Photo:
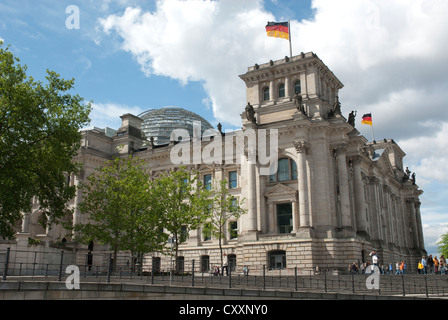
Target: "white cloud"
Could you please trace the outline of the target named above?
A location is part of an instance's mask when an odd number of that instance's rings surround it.
[[[118,129],[121,124],[120,116],[124,114],[129,113],[137,115],[146,110],[140,107],[136,106],[131,106],[119,104],[111,103],[92,103],[92,111],[90,115],[92,121],[90,122],[95,123],[95,126],[103,128],[107,126],[107,127],[111,127],[114,129]]]
[[[427,119],[437,112],[445,112],[441,105],[431,105],[431,108],[424,109],[432,100],[432,94],[443,94],[443,101],[448,102],[447,94],[443,88],[448,85],[445,75],[448,70],[447,57],[448,52],[447,35],[448,22],[444,14],[448,9],[448,2],[437,0],[422,1],[356,0],[335,1],[323,0],[316,0],[312,2],[316,12],[315,19],[297,25],[293,34],[298,35],[293,39],[302,45],[305,51],[315,51],[346,86],[341,92],[342,105],[350,105],[362,112],[381,112],[384,117],[400,117],[401,123],[407,119],[415,119],[416,114],[422,119]],[[400,100],[407,92],[412,92],[413,100]],[[377,110],[377,104],[388,105],[388,110]],[[437,92],[427,92],[435,87]]]
[[[436,224],[424,224],[423,227],[423,233],[425,236],[425,247],[428,253],[434,255],[438,255],[438,243],[441,239],[441,235],[442,235],[448,232],[448,224],[446,223],[440,223]]]
[[[117,33],[123,40],[122,49],[133,54],[147,76],[152,74],[167,76],[185,83],[189,81],[202,81],[217,120],[240,125],[239,115],[245,107],[245,93],[244,84],[238,75],[245,72],[247,66],[255,64],[254,55],[255,51],[266,60],[270,60],[267,50],[273,52],[279,39],[271,39],[270,43],[266,42],[264,27],[267,20],[272,20],[273,16],[262,9],[260,0],[243,1],[229,0],[225,1],[158,1],[156,12],[145,12],[138,7],[128,7],[122,15],[111,15],[99,21],[108,34]],[[280,40],[285,46],[286,54],[287,42]]]
[[[447,103],[446,80],[448,48],[447,34],[448,24],[445,14],[448,10],[448,2],[443,0],[392,1],[388,0],[314,0],[315,17],[311,20],[291,21],[294,53],[315,51],[346,86],[341,92],[342,109],[347,113],[354,107],[360,112],[373,112],[378,115],[378,125],[382,116],[390,134],[399,134],[404,131],[390,129],[407,120],[428,120],[439,112],[447,113],[440,103],[424,109],[432,100],[434,94],[439,102]],[[128,7],[123,14],[110,15],[100,21],[103,30],[109,34],[117,35],[122,42],[122,49],[131,53],[136,59],[147,76],[152,74],[167,76],[185,83],[189,81],[201,81],[207,93],[217,120],[240,125],[239,115],[244,108],[245,94],[244,84],[237,76],[246,71],[247,66],[273,59],[279,59],[288,54],[288,44],[285,40],[266,37],[264,26],[266,21],[276,19],[263,8],[263,2],[258,0],[194,1],[158,1],[154,12],[144,11],[139,7]],[[427,93],[434,86],[438,86],[435,92]],[[400,121],[393,122],[389,119],[400,117]]]

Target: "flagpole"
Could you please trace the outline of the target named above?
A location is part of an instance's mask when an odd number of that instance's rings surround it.
[[[289,40],[290,54],[290,58],[292,58],[292,50],[291,39],[291,35],[290,20],[288,20],[288,36]]]
[[[374,134],[373,121],[372,122],[371,128],[372,130],[372,142],[375,141]],[[372,118],[373,120],[373,117]]]

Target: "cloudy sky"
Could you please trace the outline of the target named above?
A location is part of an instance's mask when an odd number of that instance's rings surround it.
[[[206,1],[198,0],[168,1],[110,0],[59,1],[43,0],[1,0],[0,5],[0,37],[28,68],[28,74],[38,79],[44,79],[46,69],[54,70],[66,78],[76,78],[76,93],[95,104],[91,122],[93,126],[119,128],[121,114],[128,112],[136,114],[151,108],[178,106],[198,113],[215,125],[220,121],[225,129],[240,128],[240,115],[245,105],[245,85],[238,75],[245,73],[248,66],[282,58],[289,53],[289,44],[286,40],[267,37],[264,27],[267,21],[291,21],[293,55],[311,51],[316,53],[344,84],[339,96],[345,116],[352,110],[357,110],[357,129],[371,140],[371,127],[360,124],[361,114],[372,112],[376,140],[393,137],[406,153],[405,164],[417,177],[417,182],[424,191],[421,199],[426,248],[430,253],[437,254],[435,244],[441,234],[448,231],[448,181],[446,176],[448,160],[448,21],[448,1],[444,0],[226,0]]]

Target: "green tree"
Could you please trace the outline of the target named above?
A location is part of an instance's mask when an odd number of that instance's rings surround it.
[[[163,217],[164,227],[170,234],[173,241],[173,247],[176,265],[174,270],[179,271],[177,261],[179,244],[187,239],[190,230],[198,229],[207,218],[207,208],[210,202],[208,199],[209,193],[204,187],[195,171],[188,172],[184,167],[178,169],[163,173],[155,182],[154,186],[157,194],[159,211]]]
[[[436,244],[440,245],[438,246],[438,250],[440,254],[446,256],[444,257],[448,257],[448,232],[441,236],[441,240]]]
[[[38,199],[42,213],[42,225],[45,226],[56,222],[70,212],[66,203],[75,196],[75,187],[68,184],[67,175],[79,172],[80,166],[73,159],[80,147],[81,135],[79,130],[89,124],[90,103],[85,104],[82,97],[68,93],[74,87],[74,80],[63,80],[57,73],[47,70],[46,85],[26,75],[26,66],[21,66],[18,60],[0,40],[0,237],[13,238],[14,226],[22,218],[22,212],[29,212],[31,208],[31,201],[34,196]]]
[[[106,166],[97,169],[97,173],[93,173],[87,178],[87,182],[81,186],[84,195],[83,200],[79,207],[81,212],[88,215],[88,222],[75,226],[76,239],[84,243],[95,241],[104,245],[109,245],[113,253],[114,268],[117,260],[117,251],[127,251],[131,252],[133,266],[136,258],[147,252],[162,251],[165,246],[168,236],[162,230],[162,220],[156,205],[157,200],[154,194],[150,177],[142,161],[131,157],[124,159],[117,159],[109,161]]]
[[[223,266],[223,240],[225,240],[227,232],[234,232],[234,230],[228,230],[229,222],[236,222],[243,214],[248,213],[246,209],[242,207],[243,201],[230,194],[228,186],[228,183],[225,179],[220,181],[214,181],[212,186],[210,199],[211,199],[209,206],[209,214],[207,222],[204,226],[204,231],[217,238],[220,250],[221,271]],[[230,236],[236,237],[238,235],[234,234]]]

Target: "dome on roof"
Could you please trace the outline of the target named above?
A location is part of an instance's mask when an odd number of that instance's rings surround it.
[[[193,121],[201,121],[201,134],[207,129],[213,128],[209,122],[197,114],[179,107],[164,107],[159,109],[150,109],[138,115],[143,121],[141,127],[142,130],[148,140],[152,137],[154,138],[154,144],[157,145],[169,144],[171,132],[175,129],[186,129],[192,138],[193,134]]]

